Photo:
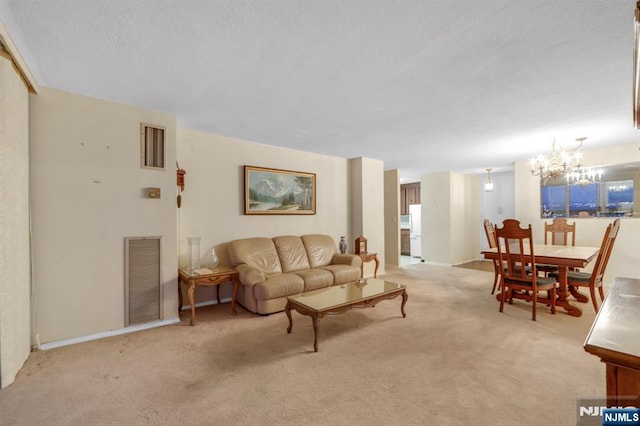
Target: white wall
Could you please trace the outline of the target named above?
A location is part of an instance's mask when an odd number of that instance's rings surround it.
[[[450,211],[451,195],[451,178],[452,172],[439,172],[421,176],[421,197],[422,245],[422,258],[426,263],[450,265],[452,252],[451,241],[452,224]]]
[[[0,135],[0,387],[5,387],[13,382],[17,373],[29,355],[31,347],[30,316],[30,261],[29,238],[29,135],[28,130],[29,122],[28,95],[26,86],[16,72],[10,60],[0,54]]]
[[[640,238],[640,219],[634,218],[622,218],[620,229],[605,275],[605,283],[610,283],[616,276],[640,278],[640,255],[638,249],[638,242]],[[536,242],[543,243],[544,237],[543,233],[544,219],[540,218],[540,198],[539,179],[530,175],[528,162],[520,161],[515,164],[516,210],[516,217],[525,225],[531,223],[534,229]],[[639,144],[634,143],[583,152],[583,165],[588,166],[594,166],[618,163],[626,163],[640,160]],[[576,245],[599,247],[606,227],[614,219],[604,218],[570,218],[576,221]],[[640,201],[635,200],[636,210]]]
[[[452,228],[451,237],[451,254],[450,263],[454,265],[464,263],[473,260],[477,258],[477,248],[479,245],[479,236],[477,232],[477,222],[476,218],[479,211],[479,206],[478,177],[476,176],[453,173],[451,176],[451,198],[450,211]]]
[[[31,158],[34,282],[36,326],[42,344],[124,328],[124,238],[131,236],[163,236],[162,273],[165,302],[163,308],[165,319],[177,317],[176,194],[175,152],[176,120],[172,115],[43,88],[38,96],[31,96]],[[140,122],[166,127],[167,149],[166,172],[140,168]],[[161,187],[162,199],[146,199],[146,187]]]
[[[352,213],[351,220],[354,237],[352,245],[355,245],[355,237],[362,235],[367,238],[367,249],[369,253],[377,253],[379,264],[378,274],[385,274],[385,217],[384,212],[385,204],[383,161],[366,158],[350,159],[351,171],[350,175],[351,181],[351,199]],[[369,261],[363,265],[363,277],[373,276],[375,272],[375,263]]]
[[[385,226],[385,247],[384,251],[385,255],[385,264],[399,266],[400,264],[400,226],[399,222],[400,204],[400,186],[399,171],[396,169],[384,171],[384,206],[385,216],[384,220]]]
[[[492,180],[494,183],[494,190],[491,192],[484,192],[484,184],[486,177],[481,177],[479,183],[480,205],[480,214],[478,218],[479,225],[480,245],[480,250],[488,249],[488,244],[482,222],[485,218],[489,219],[491,223],[500,225],[506,219],[515,217],[515,189],[514,172],[506,172],[500,173],[492,174]],[[476,258],[481,258],[478,251]]]
[[[422,257],[426,263],[445,265],[454,265],[478,258],[479,236],[477,232],[479,209],[478,177],[449,171],[423,175],[421,179],[422,229]]]
[[[341,236],[346,236],[349,244],[349,252],[353,252],[353,238],[350,227],[351,206],[349,200],[349,165],[347,159],[277,147],[179,128],[178,133],[178,160],[181,168],[186,170],[185,189],[182,193],[182,206],[179,210],[179,239],[180,263],[184,266],[187,262],[187,237],[200,235],[202,262],[206,266],[209,250],[214,246],[221,264],[228,264],[226,243],[235,239],[260,236],[265,237],[319,233],[331,235],[337,244]],[[317,173],[316,215],[244,215],[244,165]],[[197,289],[197,301],[215,300],[214,289]],[[223,284],[221,298],[230,296],[230,284]]]

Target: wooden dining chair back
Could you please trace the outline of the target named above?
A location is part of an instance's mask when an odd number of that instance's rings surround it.
[[[554,218],[551,223],[545,222],[544,244],[561,245],[568,245],[575,246],[575,233],[576,225],[575,221],[571,224],[564,218]],[[559,271],[557,265],[539,264],[537,266],[537,272],[542,274],[544,276],[548,276],[548,274]]]
[[[598,288],[598,290],[601,302],[604,301],[603,278],[608,263],[616,240],[620,225],[620,219],[618,218],[606,228],[599,252],[592,272],[588,272],[568,271],[567,281],[568,287],[589,287],[591,299],[596,313],[599,309],[596,297],[595,289]],[[557,274],[550,274],[557,278]]]
[[[513,291],[522,291],[522,297],[532,302],[532,320],[536,321],[536,307],[538,302],[544,303],[551,306],[551,313],[555,314],[556,289],[557,281],[552,277],[539,277],[536,272],[535,257],[531,225],[526,228],[520,228],[520,222],[514,219],[503,220],[503,227],[495,227],[499,263],[505,266],[500,275],[501,290],[500,305],[500,312],[503,312],[505,299],[513,304]],[[547,297],[538,297],[538,291],[547,291]]]
[[[575,235],[576,225],[575,221],[571,224],[568,223],[567,219],[563,218],[554,218],[551,223],[545,222],[545,230],[544,243],[546,244],[571,246],[575,246]]]
[[[495,231],[495,227],[488,219],[484,219],[483,223],[486,236],[489,248],[493,248],[497,247],[497,241]],[[501,269],[498,260],[494,259],[493,261],[494,271],[494,279],[493,286],[491,294],[495,293],[496,288]]]

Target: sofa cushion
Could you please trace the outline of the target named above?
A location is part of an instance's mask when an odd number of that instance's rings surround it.
[[[229,259],[233,267],[243,263],[254,267],[267,274],[278,273],[282,272],[282,269],[276,248],[273,241],[269,238],[248,238],[230,241],[228,248]]]
[[[361,269],[357,267],[346,265],[326,265],[321,268],[329,271],[333,274],[334,278],[334,285],[339,284],[360,280]]]
[[[309,291],[317,289],[331,286],[334,282],[334,277],[331,271],[323,269],[308,269],[306,270],[296,271],[292,273],[300,276],[304,281],[304,292]]]
[[[273,238],[283,272],[288,272],[309,269],[310,267],[309,261],[301,238],[297,236],[281,236]]]
[[[337,251],[334,240],[329,235],[314,234],[310,235],[305,235],[301,236],[309,261],[311,268],[322,267],[328,265],[332,262],[333,256]]]
[[[300,276],[290,273],[278,273],[266,277],[265,281],[255,285],[253,289],[256,299],[261,300],[266,300],[302,293],[304,289],[304,281]]]

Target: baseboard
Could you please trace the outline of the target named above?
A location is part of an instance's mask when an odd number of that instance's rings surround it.
[[[428,261],[423,261],[424,264],[428,265],[437,266],[450,267],[454,266],[454,265],[447,263],[436,262]]]
[[[174,324],[179,323],[180,319],[176,317],[165,320],[152,322],[126,327],[120,329],[108,331],[80,337],[46,343],[40,345],[39,350],[46,350],[94,340],[130,333],[152,328]]]
[[[475,258],[473,259],[465,260],[461,262],[455,264],[452,266],[457,266],[468,263],[472,262],[481,261],[485,259],[481,259]]]
[[[212,301],[207,301],[194,304],[196,308],[206,306],[214,305],[218,304],[218,302],[214,300],[210,300]],[[232,298],[228,297],[230,298],[224,298],[220,299],[220,304],[228,302],[230,303]],[[183,305],[181,310],[183,311],[191,308],[191,305]]]

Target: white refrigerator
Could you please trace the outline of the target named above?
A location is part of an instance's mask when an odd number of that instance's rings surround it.
[[[413,257],[421,258],[421,204],[409,205],[410,221],[410,255]]]

